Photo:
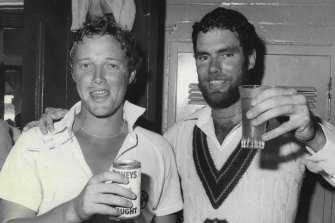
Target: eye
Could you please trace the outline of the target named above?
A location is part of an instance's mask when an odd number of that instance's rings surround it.
[[[202,61],[206,61],[210,59],[210,56],[208,55],[197,55],[196,59],[197,57],[197,60]]]
[[[93,69],[94,65],[92,63],[86,62],[81,63],[79,64],[79,68],[84,71],[89,71]]]
[[[224,59],[229,58],[234,56],[234,53],[230,52],[224,52],[220,54],[220,57]]]
[[[114,71],[119,69],[119,66],[113,63],[109,63],[105,64],[105,69],[109,71]]]

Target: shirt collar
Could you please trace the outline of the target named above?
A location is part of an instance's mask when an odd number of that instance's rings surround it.
[[[223,144],[224,146],[227,142],[224,141],[222,145],[220,145],[216,137],[213,119],[212,118],[212,109],[208,105],[193,113],[188,117],[183,120],[196,120],[196,124],[211,140],[217,144],[218,148],[222,147]],[[227,139],[231,138],[229,136],[234,133],[239,133],[233,138],[237,138],[240,139],[241,135],[241,122],[235,126],[227,136],[226,139]]]
[[[197,116],[196,126],[197,125],[209,138],[210,136],[211,140],[217,141],[215,131],[213,120],[211,114],[212,111],[210,107],[209,106],[205,106],[197,112],[196,113],[198,114],[193,114]],[[192,115],[193,119],[194,118],[193,115]]]
[[[67,129],[69,130],[69,133],[71,133],[75,118],[75,117],[81,110],[82,103],[79,101],[72,107],[62,120],[54,124],[54,128],[55,128],[54,132],[50,134],[53,135],[63,132]],[[135,132],[133,131],[135,123],[140,116],[145,112],[145,108],[135,105],[127,101],[125,101],[123,109],[124,113],[123,116],[125,120],[126,120],[128,125],[128,129],[130,133],[131,133]]]

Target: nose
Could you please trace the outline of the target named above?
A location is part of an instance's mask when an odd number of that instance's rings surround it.
[[[214,57],[213,57],[210,62],[210,66],[209,69],[210,73],[216,73],[221,72],[220,62],[219,62],[218,58]]]
[[[98,66],[97,66],[93,76],[93,83],[97,84],[101,84],[104,83],[105,79],[105,78],[104,74],[103,69],[102,69]]]

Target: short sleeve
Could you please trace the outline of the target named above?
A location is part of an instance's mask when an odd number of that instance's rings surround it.
[[[33,137],[31,133],[33,131],[29,131],[21,135],[11,151],[8,156],[2,169],[0,173],[0,198],[23,206],[37,212],[41,201],[41,189],[38,176],[36,170],[35,159],[38,154],[38,150],[32,147],[33,143],[32,142]]]
[[[172,148],[175,154],[176,152],[176,141],[178,137],[178,132],[180,128],[180,123],[176,123],[178,124],[175,124],[168,129],[166,130],[168,131],[164,132],[163,136],[168,142]]]
[[[163,161],[164,165],[164,179],[162,191],[159,203],[156,210],[156,216],[162,216],[174,213],[180,211],[183,207],[183,203],[181,193],[179,177],[177,171],[175,159],[174,155],[172,151],[171,147],[166,144],[166,148],[164,148],[164,157]]]

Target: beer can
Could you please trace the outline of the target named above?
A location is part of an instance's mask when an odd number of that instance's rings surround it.
[[[135,160],[116,160],[118,161],[114,161],[112,171],[121,174],[130,181],[127,185],[123,184],[119,184],[122,186],[128,188],[134,193],[136,194],[136,198],[135,200],[131,200],[133,204],[131,208],[116,207],[121,215],[117,218],[124,219],[129,219],[134,218],[140,215],[140,205],[141,183],[141,164],[139,161]]]

